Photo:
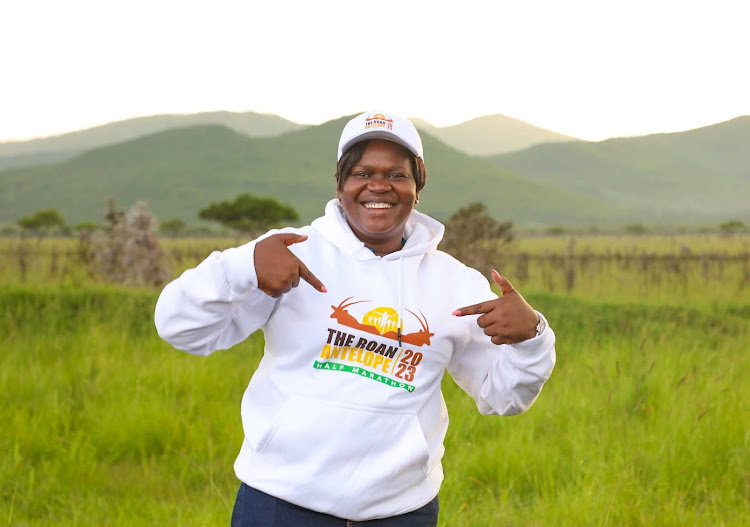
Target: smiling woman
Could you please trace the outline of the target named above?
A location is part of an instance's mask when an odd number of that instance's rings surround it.
[[[342,133],[339,145],[337,167],[335,176],[337,183],[337,196],[349,226],[363,243],[379,257],[400,249],[405,242],[404,229],[413,208],[419,201],[419,193],[425,186],[427,175],[421,138],[411,122],[396,115],[386,116],[380,112],[360,115],[348,123]]]
[[[241,411],[245,438],[234,466],[240,485],[232,517],[233,527],[342,526],[346,525],[435,527],[438,517],[438,493],[443,477],[441,458],[448,420],[440,384],[446,370],[475,400],[481,414],[514,415],[526,411],[537,398],[555,363],[555,336],[542,315],[531,308],[506,279],[494,272],[493,277],[503,294],[498,298],[483,275],[437,249],[445,231],[442,224],[414,209],[427,178],[421,139],[412,122],[387,112],[368,112],[352,119],[341,133],[336,171],[337,199],[329,200],[324,215],[305,227],[274,230],[240,247],[213,254],[163,289],[155,311],[158,334],[179,349],[202,356],[234,346],[260,328],[265,334],[264,355],[244,394]]]
[[[338,198],[350,227],[358,238],[378,256],[384,256],[401,248],[404,228],[418,197],[417,185],[415,180],[413,164],[408,151],[397,143],[380,139],[360,142],[355,149],[350,149],[344,156],[355,160],[355,164],[348,173],[339,176]],[[349,164],[347,158],[344,164]]]

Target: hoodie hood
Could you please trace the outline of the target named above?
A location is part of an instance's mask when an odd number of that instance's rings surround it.
[[[311,226],[318,231],[331,243],[357,260],[366,260],[377,258],[354,233],[347,222],[344,212],[337,199],[332,199],[327,203],[324,216],[313,221]],[[384,261],[422,255],[436,249],[444,235],[444,226],[438,221],[413,209],[406,224],[404,235],[406,242],[403,248],[399,251],[383,256]]]

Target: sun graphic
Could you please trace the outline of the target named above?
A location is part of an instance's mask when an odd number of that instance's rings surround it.
[[[380,113],[377,113],[367,118],[366,121],[376,120],[380,120],[389,122],[393,122],[393,120]]]
[[[398,319],[398,315],[395,309],[388,307],[378,307],[368,312],[364,315],[362,323],[373,327],[377,328],[381,335],[391,331],[397,331]],[[403,320],[402,322],[402,330],[403,328]]]

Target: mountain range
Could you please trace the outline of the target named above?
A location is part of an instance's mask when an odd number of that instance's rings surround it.
[[[729,217],[750,218],[750,116],[743,116],[719,124],[679,133],[657,134],[640,137],[611,139],[595,143],[579,142],[560,144],[540,144],[521,151],[488,157],[496,165],[538,182],[565,188],[575,193],[624,208],[640,216],[644,222],[701,221],[720,221]]]
[[[443,220],[463,205],[482,200],[494,216],[528,226],[623,224],[633,222],[697,223],[733,219],[750,220],[746,197],[750,194],[750,116],[687,132],[587,142],[538,128],[539,135],[514,148],[510,146],[514,135],[512,122],[501,116],[489,116],[442,129],[416,119],[425,147],[429,177],[418,208]],[[348,116],[318,125],[299,125],[276,116],[215,112],[190,116],[158,116],[130,120],[65,135],[23,142],[0,143],[0,223],[13,224],[20,217],[42,208],[57,208],[70,223],[102,220],[107,199],[114,197],[120,206],[128,206],[138,200],[146,200],[159,219],[179,218],[196,225],[198,210],[213,202],[231,199],[241,192],[274,197],[297,208],[304,223],[321,214],[325,202],[334,196],[335,147]],[[464,149],[471,143],[484,146],[492,155],[469,154]],[[522,137],[535,127],[522,123],[515,135]],[[12,166],[23,159],[30,164]]]
[[[214,124],[222,125],[248,137],[273,137],[289,131],[303,128],[306,126],[292,122],[275,115],[252,112],[239,113],[224,111],[184,114],[165,114],[134,118],[58,135],[24,141],[14,141],[0,142],[0,169],[30,166],[68,159],[79,153],[99,147],[127,141],[169,129],[182,128],[195,125]]]
[[[221,125],[248,137],[273,137],[309,126],[292,122],[275,115],[252,112],[238,113],[223,111],[182,115],[166,114],[134,118],[58,135],[25,141],[14,141],[0,142],[0,170],[45,164],[72,158],[76,154],[98,147],[119,143],[167,130],[207,124]],[[558,134],[500,114],[495,114],[474,119],[454,126],[438,127],[416,117],[412,120],[419,129],[468,154],[479,155],[501,154],[542,143],[575,140],[571,137]]]
[[[443,127],[438,127],[418,118],[411,119],[417,128],[470,155],[485,156],[510,152],[524,149],[542,143],[551,143],[575,141],[579,139],[534,126],[525,122],[499,114],[494,114],[473,119],[453,126]]]

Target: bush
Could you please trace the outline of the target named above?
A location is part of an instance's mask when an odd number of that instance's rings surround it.
[[[468,266],[477,270],[489,277],[492,269],[502,268],[507,251],[513,239],[512,228],[512,221],[499,222],[489,215],[483,203],[475,202],[461,208],[451,216],[445,225],[446,229],[444,237],[439,248],[453,256]]]
[[[166,283],[171,276],[167,264],[166,254],[161,248],[156,237],[152,234],[154,219],[145,202],[139,202],[126,212],[117,209],[114,203],[111,199],[106,217],[108,223],[105,236],[93,239],[90,231],[82,231],[80,240],[79,251],[83,261],[87,263],[90,273],[109,282],[134,286],[160,286]]]

